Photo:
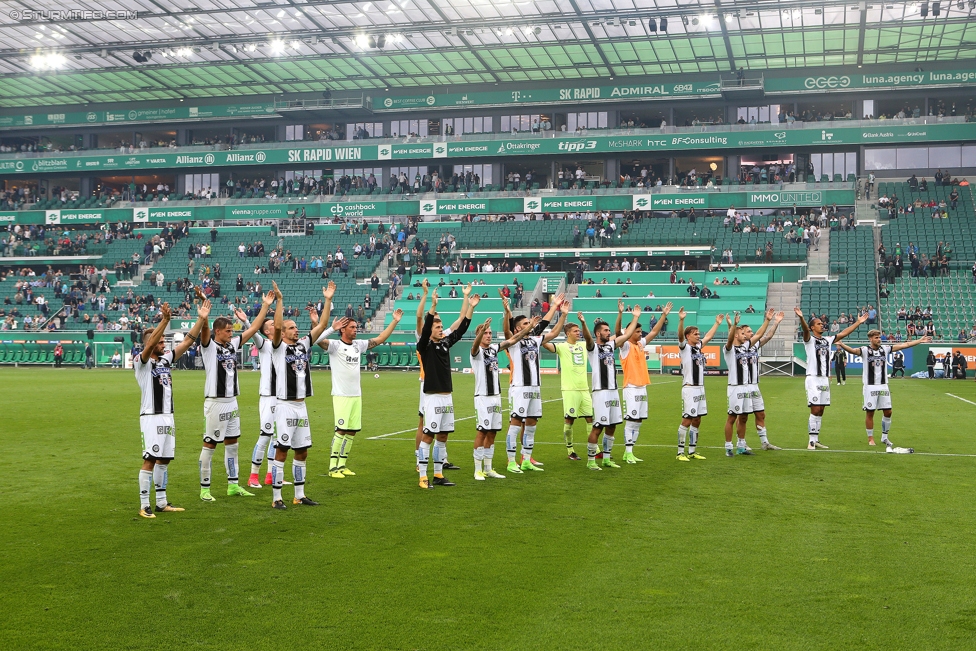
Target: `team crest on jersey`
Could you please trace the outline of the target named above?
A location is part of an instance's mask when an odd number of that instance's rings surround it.
[[[226,360],[221,363],[226,372],[233,372],[236,368],[236,363],[232,360]]]
[[[815,403],[819,401],[819,397],[817,396],[812,396],[811,401]]]
[[[283,442],[287,442],[289,437],[288,434],[281,434],[279,437],[279,439]]]
[[[159,445],[154,445],[152,446],[152,450],[154,453],[158,453],[160,450],[160,449]]]
[[[265,423],[264,425],[264,429],[269,430],[267,429],[271,429],[272,426],[271,423]]]
[[[437,423],[436,421],[431,423],[431,429],[436,429],[437,427]]]
[[[570,415],[575,413],[575,409],[571,407],[569,410]]]
[[[490,424],[490,421],[487,419],[484,420],[484,425],[487,426]]]
[[[307,362],[303,359],[296,359],[291,365],[291,369],[297,373],[304,373],[307,367]]]
[[[733,409],[734,409],[734,411],[738,412],[741,410],[741,406],[739,405],[735,405]]]
[[[873,410],[874,408],[874,404],[870,402],[868,402],[867,405],[868,410]]]
[[[696,409],[692,408],[690,411],[691,416],[696,414]]]
[[[340,419],[342,418],[338,419],[338,425],[344,425],[344,419]]]

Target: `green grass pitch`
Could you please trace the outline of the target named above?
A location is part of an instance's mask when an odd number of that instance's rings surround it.
[[[549,402],[539,428],[537,454],[546,472],[481,483],[471,477],[472,420],[460,421],[449,446],[456,489],[418,490],[411,432],[371,441],[366,438],[416,427],[417,375],[392,371],[364,378],[364,426],[349,461],[358,476],[336,481],[325,476],[332,427],[328,372],[315,372],[316,395],[309,403],[315,446],[310,452],[308,494],[323,506],[272,511],[269,487],[253,498],[226,497],[221,451],[214,457],[215,504],[200,503],[197,464],[202,430],[202,372],[176,372],[177,456],[170,470],[170,500],[188,510],[149,521],[137,517],[140,446],[137,386],[131,372],[0,368],[3,464],[0,473],[0,649],[630,649],[976,649],[976,570],[973,552],[976,382],[895,380],[894,443],[916,448],[916,455],[887,455],[866,445],[858,376],[833,391],[821,438],[832,450],[807,453],[803,378],[763,380],[770,439],[788,450],[727,459],[721,451],[725,404],[725,378],[708,379],[710,411],[699,436],[705,461],[680,464],[674,459],[680,388],[674,377],[656,377],[637,453],[645,463],[596,473],[564,458],[559,402]],[[242,375],[242,470],[257,436],[257,375]],[[471,375],[456,375],[455,403],[459,418],[473,413]],[[546,376],[543,398],[558,399],[558,378]],[[583,427],[577,424],[577,451],[585,451]],[[505,456],[503,438],[496,448],[496,469]],[[750,422],[749,441],[759,447]]]

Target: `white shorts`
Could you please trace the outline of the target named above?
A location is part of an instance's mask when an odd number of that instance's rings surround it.
[[[173,414],[162,414],[160,415],[146,415],[140,416],[140,425],[143,441],[143,459],[151,459],[172,460],[175,455],[175,420]]]
[[[867,385],[863,387],[863,410],[867,411],[878,410],[889,410],[892,408],[891,403],[890,389],[888,385]]]
[[[273,436],[275,429],[275,409],[277,402],[277,396],[259,396],[259,412],[261,424],[261,434],[267,436]]]
[[[648,412],[646,387],[626,387],[623,389],[624,411],[624,419],[634,421],[646,419]]]
[[[454,432],[455,422],[452,394],[427,394],[424,403],[424,432],[429,435]]]
[[[707,415],[707,406],[704,386],[683,386],[681,391],[682,399],[682,418],[695,418]]]
[[[541,387],[517,387],[513,386],[509,388],[510,413],[512,417],[521,419],[532,418],[542,418]]]
[[[276,447],[286,449],[305,449],[311,447],[312,443],[307,410],[305,402],[278,400],[275,409],[275,421],[277,430]]]
[[[475,396],[475,406],[477,417],[477,429],[481,431],[497,431],[502,429],[502,400],[500,395],[494,396]]]
[[[807,397],[808,406],[830,406],[830,378],[826,377],[806,376],[805,381],[805,386]]]
[[[233,439],[240,437],[241,433],[238,403],[236,398],[206,398],[204,403],[205,429],[203,437],[205,443],[221,443],[227,438]]]
[[[754,399],[758,394],[758,390],[755,385],[731,385],[727,387],[728,411],[728,415],[747,415],[752,413],[757,410],[755,406]]]
[[[765,410],[764,401],[758,384],[749,384],[748,388],[751,394],[752,410],[753,413],[762,412]]]
[[[620,396],[617,390],[598,390],[592,392],[592,398],[594,414],[594,427],[603,427],[620,424],[623,421],[620,400]]]
[[[424,384],[421,379],[420,386],[420,395],[419,400],[418,415],[422,418],[424,415],[424,407],[426,395],[423,390]]]

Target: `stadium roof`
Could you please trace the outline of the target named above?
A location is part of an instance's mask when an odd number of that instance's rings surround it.
[[[336,0],[120,0],[97,5],[89,0],[14,0],[0,12],[0,73],[4,78],[0,106],[40,106],[282,94],[413,89],[472,84],[560,82],[578,84],[590,80],[660,75],[726,72],[737,66],[750,71],[847,65],[908,64],[976,59],[976,2],[851,2],[796,0],[713,1],[641,0],[383,0],[363,2]],[[32,15],[29,11],[133,11],[137,15]],[[151,52],[150,60],[138,63],[133,54]],[[940,16],[935,17],[928,5],[940,4]],[[661,33],[662,20],[667,19],[667,33]]]

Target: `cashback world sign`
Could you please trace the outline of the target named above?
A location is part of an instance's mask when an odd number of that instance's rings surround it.
[[[198,106],[156,107],[136,107],[127,109],[72,112],[48,112],[14,115],[0,115],[0,129],[46,126],[114,125],[128,123],[145,123],[225,119],[242,117],[277,116],[274,103],[256,103],[254,104]]]
[[[572,162],[583,156],[600,155],[667,154],[692,151],[702,151],[810,148],[816,150],[828,147],[868,145],[928,145],[934,142],[976,141],[976,123],[937,123],[889,126],[882,123],[869,127],[842,126],[843,122],[818,123],[817,128],[731,128],[727,130],[618,136],[509,138],[492,140],[446,141],[409,144],[355,144],[331,146],[311,145],[288,148],[172,153],[167,150],[93,156],[46,156],[38,158],[0,158],[0,175],[35,175],[47,173],[129,173],[137,170],[186,169],[311,165],[325,168],[340,167],[347,164],[390,160],[481,159],[545,155]]]

